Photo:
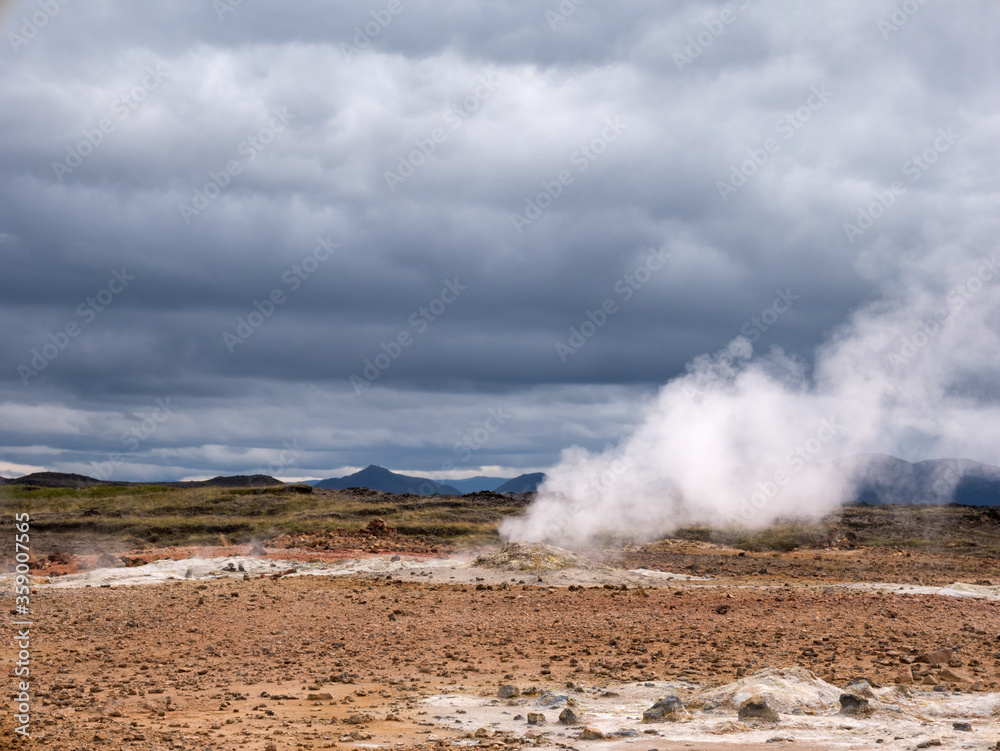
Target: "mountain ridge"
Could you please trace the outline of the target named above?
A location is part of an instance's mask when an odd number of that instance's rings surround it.
[[[384,492],[396,494],[427,495],[463,495],[457,488],[425,478],[398,474],[377,465],[370,465],[363,470],[343,477],[324,479],[314,484],[314,488],[343,490],[352,487],[363,487]]]

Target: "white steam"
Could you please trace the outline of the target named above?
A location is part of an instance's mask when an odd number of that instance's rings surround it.
[[[1000,273],[995,256],[943,248],[922,259],[882,263],[882,298],[854,312],[817,352],[813,369],[777,350],[754,358],[749,341],[739,337],[720,353],[695,359],[686,373],[663,386],[634,432],[613,449],[594,454],[576,447],[565,451],[524,517],[508,520],[500,531],[509,538],[522,541],[546,541],[569,547],[609,534],[648,540],[687,524],[764,526],[780,518],[821,516],[844,501],[852,490],[855,471],[846,457],[882,452],[910,459],[964,457],[1000,464]]]

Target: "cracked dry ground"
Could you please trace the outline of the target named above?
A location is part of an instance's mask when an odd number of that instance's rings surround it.
[[[657,589],[553,588],[529,584],[478,590],[476,585],[339,577],[290,577],[282,579],[223,580],[122,588],[40,589],[34,597],[33,686],[36,692],[32,747],[55,749],[315,749],[361,745],[444,747],[462,738],[477,746],[496,747],[533,743],[522,736],[471,738],[466,733],[433,727],[419,700],[445,691],[495,695],[500,682],[559,689],[567,683],[614,688],[619,682],[683,677],[713,686],[734,680],[737,670],[800,664],[842,686],[857,675],[888,683],[911,652],[953,648],[976,690],[996,690],[1000,682],[1000,603],[980,600],[790,588],[708,588],[689,585]],[[666,747],[662,739],[651,739],[645,747]]]

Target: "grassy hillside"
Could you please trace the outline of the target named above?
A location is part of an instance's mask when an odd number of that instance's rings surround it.
[[[440,497],[397,496],[366,490],[318,490],[298,485],[263,488],[180,488],[152,485],[124,487],[98,486],[80,489],[0,486],[0,507],[3,511],[1,528],[11,528],[14,513],[30,512],[33,548],[40,555],[57,550],[74,553],[104,547],[219,543],[220,535],[232,544],[268,539],[280,534],[309,532],[339,528],[350,530],[363,528],[372,518],[381,517],[403,534],[448,541],[463,538],[475,543],[495,539],[497,525],[502,516],[517,513],[524,504],[498,496]]]

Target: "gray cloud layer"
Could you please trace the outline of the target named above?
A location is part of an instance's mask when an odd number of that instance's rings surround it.
[[[44,0],[7,7],[0,59],[0,265],[0,474],[34,466],[93,474],[96,461],[117,477],[169,478],[272,469],[280,476],[327,476],[375,461],[403,471],[515,473],[551,465],[568,444],[599,450],[626,434],[657,386],[743,332],[759,352],[776,346],[806,361],[849,312],[868,301],[894,261],[954,242],[973,254],[995,248],[998,7],[997,3],[786,2],[416,2],[297,3],[267,7],[227,0],[151,5]],[[868,230],[849,238],[843,226],[897,181],[906,187]],[[499,407],[513,416],[466,460],[454,446]],[[772,324],[761,318],[780,291],[797,299]],[[995,447],[970,458],[997,462]]]

